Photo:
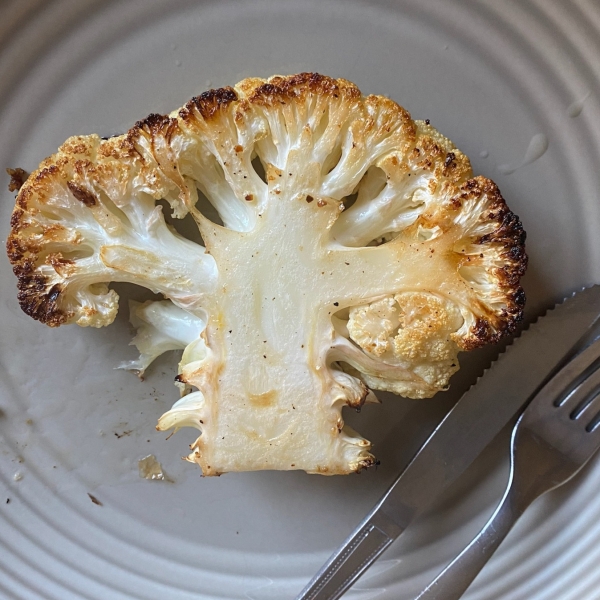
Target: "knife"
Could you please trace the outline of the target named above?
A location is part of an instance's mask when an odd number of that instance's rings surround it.
[[[508,422],[542,385],[583,336],[600,318],[600,284],[576,293],[535,322],[515,340],[476,384],[464,394],[455,406],[438,425],[405,469],[362,522],[301,592],[295,600],[336,600],[350,587],[418,515],[422,514],[445,489],[460,476]]]

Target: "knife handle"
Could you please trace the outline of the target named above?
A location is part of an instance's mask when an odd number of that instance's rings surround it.
[[[337,552],[333,554],[327,562],[297,597],[296,600],[336,600],[342,596],[365,571],[385,550],[400,534],[402,530],[396,523],[381,513],[375,513],[367,518],[351,535]]]

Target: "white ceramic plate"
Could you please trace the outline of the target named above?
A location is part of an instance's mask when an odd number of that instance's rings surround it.
[[[600,144],[598,88],[600,65],[600,6],[592,0],[466,1],[261,0],[256,2],[177,0],[4,0],[0,6],[0,166],[32,169],[71,134],[96,132],[102,135],[122,132],[150,112],[169,112],[206,88],[234,83],[246,76],[316,71],[355,81],[364,92],[390,95],[418,118],[427,118],[471,157],[475,171],[496,179],[511,208],[520,215],[529,234],[530,267],[524,282],[529,298],[529,319],[574,289],[600,281]],[[426,424],[434,422],[473,380],[498,349],[466,356],[451,393],[423,403],[393,398],[349,418],[374,445],[383,466],[358,477],[327,478],[296,473],[250,473],[203,479],[178,457],[195,433],[181,432],[168,442],[153,430],[157,418],[177,397],[172,382],[177,357],[167,355],[154,366],[145,383],[113,367],[133,356],[125,309],[111,328],[89,331],[72,326],[53,331],[22,315],[15,298],[15,281],[5,257],[0,257],[0,596],[4,599],[213,599],[276,600],[291,599],[376,500],[421,441]],[[600,598],[600,501],[597,496],[600,466],[597,460],[572,484],[540,501],[524,518],[467,594],[468,600],[592,600]],[[433,576],[486,517],[503,482],[502,439],[457,487],[395,545],[347,597],[354,599],[406,600]],[[157,456],[174,483],[141,480],[137,472],[138,459],[151,453]],[[0,238],[5,240],[13,197],[5,190],[0,203]],[[541,142],[548,140],[548,151],[528,164],[523,164],[530,141]]]

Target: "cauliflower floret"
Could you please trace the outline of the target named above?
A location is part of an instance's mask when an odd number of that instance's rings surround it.
[[[121,364],[120,368],[136,371],[141,377],[147,368],[157,357],[170,350],[182,350],[200,340],[200,335],[206,326],[206,319],[179,308],[169,301],[148,301],[144,303],[129,301],[130,322],[138,331],[131,344],[136,346],[141,355],[138,359]]]
[[[349,312],[348,330],[351,338],[367,352],[377,357],[387,354],[394,344],[392,334],[398,331],[401,321],[401,317],[395,297],[388,297],[364,306],[352,307]]]
[[[182,397],[159,421],[159,430],[189,426],[201,431],[188,459],[200,465],[205,475],[257,469],[298,469],[325,474],[350,473],[374,463],[369,442],[344,424],[340,411],[345,404],[357,408],[376,399],[370,387],[421,399],[447,387],[450,375],[458,368],[457,353],[494,341],[512,329],[522,316],[524,296],[518,282],[525,269],[524,233],[519,219],[510,212],[493,181],[473,175],[468,158],[427,122],[416,121],[390,98],[363,95],[351,82],[305,73],[294,76],[244,80],[234,87],[207,91],[168,116],[150,115],[124,135],[104,140],[95,135],[72,137],[27,178],[17,197],[6,248],[18,279],[20,305],[27,314],[48,325],[105,326],[115,319],[118,297],[107,285],[113,281],[136,283],[164,296],[165,300],[130,306],[140,357],[124,366],[141,372],[164,350],[184,349],[176,378]],[[176,220],[190,215],[197,224],[204,246],[186,239],[164,220],[162,199]]]
[[[462,315],[456,306],[435,294],[420,292],[409,292],[387,297],[367,305],[350,308],[347,326],[350,338],[368,353],[390,363],[412,371],[427,385],[407,387],[404,383],[368,374],[357,374],[370,387],[394,392],[413,398],[432,397],[438,390],[447,388],[450,376],[459,369],[457,354],[460,349],[453,337],[463,324]]]

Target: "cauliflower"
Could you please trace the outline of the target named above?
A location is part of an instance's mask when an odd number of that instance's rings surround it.
[[[388,364],[394,364],[420,377],[419,385],[401,378],[388,379],[369,372],[359,375],[368,386],[414,398],[426,398],[445,388],[451,375],[459,369],[457,355],[459,348],[456,333],[463,325],[463,318],[457,306],[434,293],[428,292],[406,292],[389,296],[370,304],[351,308],[349,312],[348,330],[350,338],[369,354],[382,360]]]
[[[526,264],[523,228],[491,180],[473,176],[468,159],[426,121],[416,121],[390,98],[364,95],[350,82],[314,74],[301,75],[244,80],[234,87],[205,92],[169,116],[152,114],[123,135],[104,140],[95,135],[71,137],[26,180],[17,197],[7,249],[18,280],[20,305],[28,315],[52,327],[68,323],[98,327],[111,324],[117,311],[118,295],[106,285],[111,281],[136,283],[164,296],[164,300],[131,306],[140,358],[124,366],[141,372],[164,350],[184,349],[176,379],[182,398],[159,420],[158,430],[191,426],[201,431],[187,459],[200,465],[204,475],[259,469],[302,469],[310,473],[343,474],[374,464],[369,442],[344,424],[341,408],[376,400],[370,389],[388,390],[413,398],[426,398],[445,388],[458,365],[457,353],[496,341],[522,318],[524,295],[518,283]],[[197,222],[204,246],[184,238],[164,220],[163,205],[179,220],[189,214]],[[203,208],[203,195],[215,209],[218,219]]]
[[[148,301],[144,303],[129,301],[130,321],[138,332],[130,344],[136,346],[140,353],[139,359],[122,363],[120,368],[136,371],[141,377],[147,368],[158,356],[170,350],[184,350],[188,347],[193,347],[191,342],[198,342],[200,334],[206,326],[206,319],[182,309],[168,301]]]

